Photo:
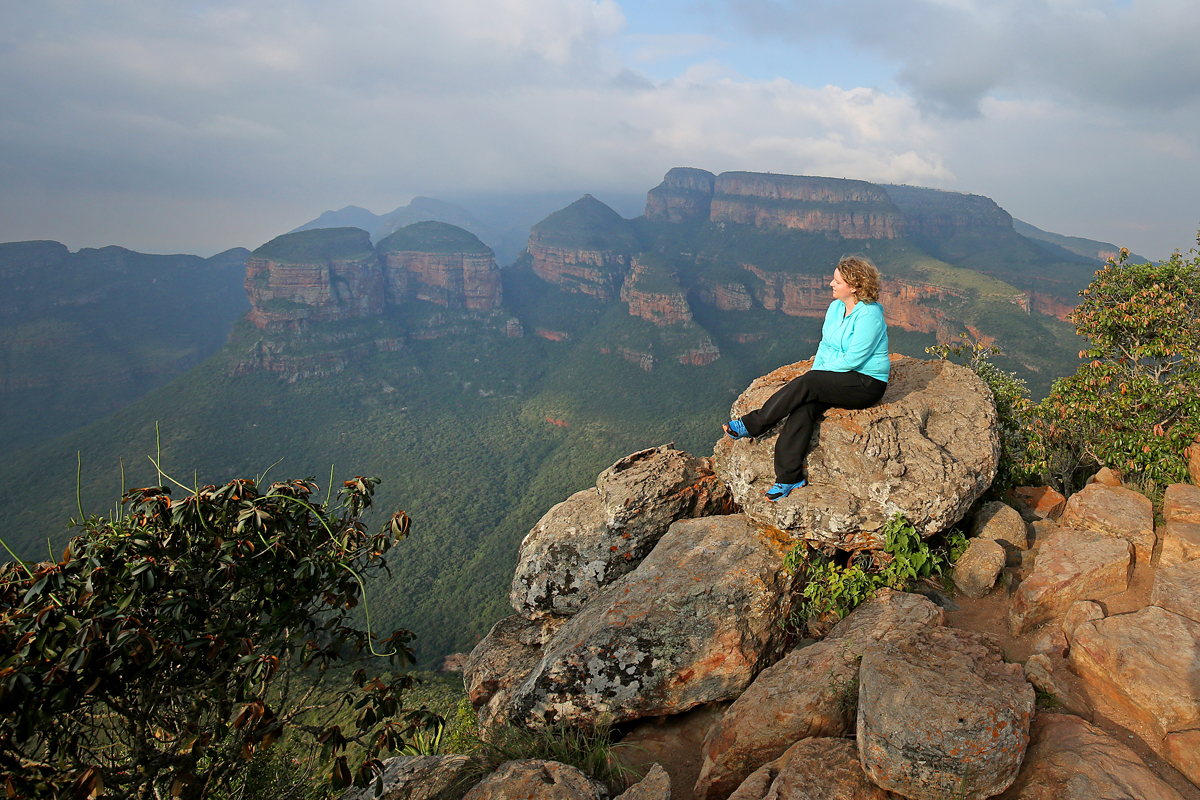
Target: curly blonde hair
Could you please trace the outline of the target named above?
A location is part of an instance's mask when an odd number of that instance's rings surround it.
[[[845,256],[838,262],[837,269],[845,282],[855,289],[857,299],[862,302],[871,303],[878,301],[880,287],[880,273],[871,261],[861,256]]]

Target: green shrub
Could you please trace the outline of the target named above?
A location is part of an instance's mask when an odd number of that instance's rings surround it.
[[[1090,345],[1079,354],[1085,361],[1074,375],[1057,381],[1035,416],[1030,449],[1031,465],[1068,492],[1079,486],[1086,475],[1101,466],[1112,467],[1134,482],[1163,485],[1188,479],[1185,449],[1200,430],[1200,258],[1193,249],[1189,260],[1177,252],[1160,264],[1126,264],[1128,251],[1123,249],[1120,258],[1110,262],[1080,294],[1083,300],[1071,317],[1079,333]]]
[[[362,576],[386,570],[384,555],[410,528],[404,511],[392,515],[378,534],[370,535],[360,517],[370,505],[378,479],[359,477],[345,483],[335,508],[312,497],[318,487],[310,480],[277,481],[262,491],[254,479],[198,488],[175,500],[166,485],[132,490],[122,499],[131,511],[85,519],[60,560],[35,563],[13,561],[0,568],[0,781],[17,797],[208,797],[236,784],[271,782],[280,759],[254,759],[284,736],[300,736],[323,749],[334,788],[368,781],[379,771],[379,753],[396,750],[428,714],[403,711],[402,696],[415,682],[407,673],[385,680],[355,670],[352,687],[330,705],[319,699],[318,687],[333,668],[371,654],[411,664],[410,633],[401,629],[382,642],[355,624],[354,607],[364,603]],[[345,728],[313,718],[323,704],[330,713],[352,704],[355,719]],[[362,761],[352,773],[345,750],[355,744]]]

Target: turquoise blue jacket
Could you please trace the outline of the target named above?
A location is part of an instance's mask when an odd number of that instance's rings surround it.
[[[822,338],[817,351],[812,369],[839,372],[856,371],[886,382],[890,373],[887,328],[882,308],[879,303],[857,302],[849,315],[845,315],[845,304],[840,300],[834,300],[828,309],[822,329]]]

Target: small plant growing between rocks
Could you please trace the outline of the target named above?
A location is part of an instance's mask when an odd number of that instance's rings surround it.
[[[943,545],[932,547],[906,518],[898,514],[883,526],[884,548],[882,552],[863,551],[846,555],[844,561],[811,548],[804,541],[796,544],[785,559],[783,567],[791,575],[802,571],[805,582],[796,609],[788,620],[788,626],[814,633],[822,633],[883,587],[904,591],[923,581],[938,581],[948,576],[951,566],[966,548],[967,540],[961,532],[953,529],[942,535]]]

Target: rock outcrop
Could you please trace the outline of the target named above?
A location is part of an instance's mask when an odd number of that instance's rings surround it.
[[[641,249],[630,223],[610,208],[590,195],[586,195],[567,207],[552,214],[532,228],[528,244],[535,274],[566,291],[578,292],[606,302],[617,298],[632,255]]]
[[[464,795],[464,800],[513,800],[518,797],[524,800],[608,800],[609,792],[604,785],[590,778],[577,768],[554,761],[527,759],[505,762]]]
[[[682,712],[703,703],[737,697],[759,670],[776,659],[784,635],[777,622],[790,606],[789,577],[780,569],[793,541],[772,528],[754,524],[740,514],[676,521],[637,568],[600,591],[546,643],[540,662],[513,693],[509,719],[522,724],[543,725],[548,723],[587,724],[604,717],[616,722]]]
[[[628,304],[630,314],[662,327],[692,322],[693,317],[684,292],[678,283],[674,272],[663,258],[656,254],[646,253],[633,257],[631,268],[621,288],[620,299]]]
[[[820,424],[806,465],[810,483],[776,504],[766,500],[763,493],[774,481],[773,456],[777,428],[757,439],[721,440],[713,451],[717,475],[730,486],[737,502],[749,517],[819,544],[855,549],[865,546],[882,547],[877,531],[894,515],[903,514],[925,536],[954,525],[991,483],[998,465],[999,449],[995,410],[988,388],[969,370],[946,361],[921,361],[893,355],[892,371],[885,397],[875,406],[861,411],[829,410]],[[802,362],[778,369],[754,382],[734,403],[730,418],[738,418],[761,405],[778,389],[810,368],[812,362]]]
[[[666,445],[628,455],[600,474],[595,488],[583,490],[554,507],[538,522],[522,542],[509,600],[515,610],[528,617],[568,616],[578,611],[597,591],[637,567],[677,519],[725,514],[735,511],[732,495],[713,473],[710,459],[700,459]]]
[[[1024,764],[1015,782],[997,800],[1157,800],[1183,800],[1181,795],[1161,779],[1129,748],[1100,729],[1077,717],[1064,714],[1041,713],[1031,726],[1030,742]]]
[[[257,327],[286,326],[300,329],[308,323],[343,320],[348,318],[377,316],[382,313],[384,301],[383,277],[378,258],[366,232],[355,228],[336,228],[305,231],[277,237],[257,249],[247,258],[245,287],[252,306],[249,318]]]
[[[693,219],[707,220],[710,214],[715,182],[714,174],[702,169],[678,167],[668,170],[661,184],[648,192],[646,208],[644,214],[647,219],[675,222]]]
[[[493,251],[473,235],[460,228],[440,222],[415,222],[380,241],[377,247],[383,266],[389,301],[398,306],[411,297],[447,307],[484,311],[499,307],[502,297],[500,274]]]
[[[846,739],[828,738],[799,740],[777,759],[756,771],[729,796],[729,800],[854,800],[892,800],[896,796],[870,782],[863,771],[854,743]]]
[[[374,784],[364,789],[351,789],[342,795],[341,800],[460,800],[478,779],[478,766],[466,755],[457,754],[453,755],[417,756],[396,756],[384,762],[380,783],[381,794],[376,793]]]

